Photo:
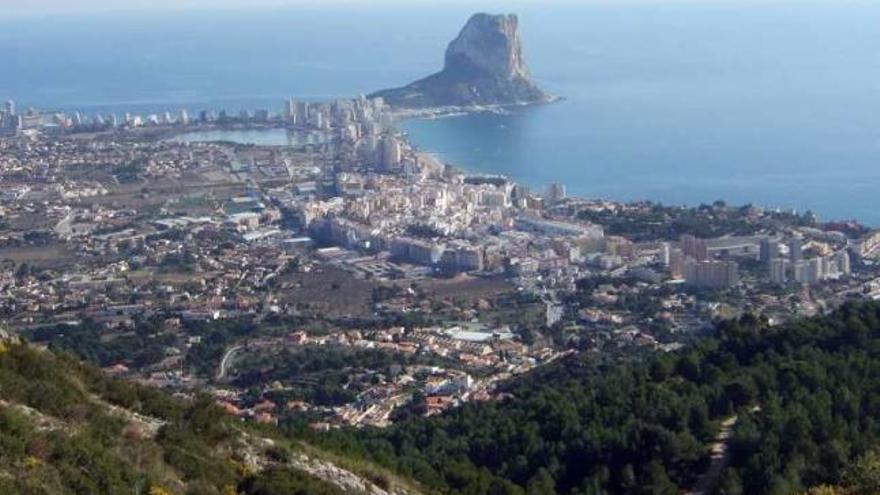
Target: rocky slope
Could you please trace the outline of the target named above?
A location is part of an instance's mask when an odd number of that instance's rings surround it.
[[[529,73],[523,57],[522,44],[518,29],[518,19],[516,15],[493,15],[481,13],[472,16],[455,40],[450,43],[446,51],[444,70],[403,87],[373,93],[370,97],[382,97],[395,109],[415,109],[445,107],[499,106],[548,102],[553,99],[529,80]]]
[[[276,495],[302,493],[317,495],[367,494],[372,495],[418,495],[418,490],[399,487],[389,474],[360,462],[357,473],[339,464],[359,461],[346,458],[336,461],[326,460],[318,449],[289,441],[279,432],[264,428],[254,428],[228,416],[206,396],[184,401],[164,393],[113,379],[67,355],[60,355],[23,344],[0,330],[0,493],[66,494],[200,494]],[[371,479],[383,479],[382,488]]]

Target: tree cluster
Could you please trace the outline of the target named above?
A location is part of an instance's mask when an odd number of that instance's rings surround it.
[[[728,445],[730,462],[715,484],[717,494],[789,494],[825,483],[839,483],[848,465],[880,442],[877,414],[880,409],[880,303],[852,302],[828,316],[807,319],[776,327],[751,315],[719,325],[717,335],[684,350],[636,361],[598,363],[590,356],[572,358],[521,377],[502,389],[508,401],[465,405],[438,417],[408,419],[387,430],[338,431],[319,438],[329,447],[363,455],[410,476],[445,494],[674,494],[691,487],[709,465],[709,446],[716,440],[722,421],[737,417]]]

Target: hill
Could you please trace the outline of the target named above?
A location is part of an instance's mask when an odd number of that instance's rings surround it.
[[[63,354],[57,354],[10,340],[0,341],[0,493],[33,494],[141,494],[340,495],[344,493],[407,493],[377,471],[369,471],[369,479],[323,459],[319,450],[287,441],[275,430],[242,424],[226,414],[208,398],[181,399],[105,376],[100,370]]]
[[[775,327],[752,315],[720,325],[717,336],[681,352],[620,362],[603,362],[596,354],[569,359],[518,379],[504,389],[511,399],[498,403],[469,404],[436,418],[406,420],[387,430],[337,432],[319,439],[325,446],[364,455],[419,480],[441,492],[455,494],[676,494],[699,486],[706,490],[694,493],[755,494],[790,494],[823,484],[842,483],[847,466],[880,444],[880,424],[876,420],[880,405],[880,303],[852,302],[830,315]]]
[[[875,420],[880,409],[880,302],[850,302],[831,314],[775,327],[752,315],[719,325],[716,336],[676,353],[609,360],[595,354],[569,358],[507,383],[502,390],[509,399],[492,403],[472,403],[432,418],[411,417],[388,429],[343,430],[322,434],[301,429],[294,438],[283,436],[277,429],[236,422],[205,397],[181,399],[114,379],[72,357],[9,341],[0,343],[0,493],[69,494],[286,494],[389,493],[508,494],[675,494],[679,493],[758,494],[822,493],[871,494],[880,490],[880,424]],[[424,490],[415,489],[409,478],[419,481]]]

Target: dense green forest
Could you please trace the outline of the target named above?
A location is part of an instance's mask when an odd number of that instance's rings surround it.
[[[736,417],[729,444],[729,463],[714,483],[716,494],[790,494],[825,483],[839,484],[848,465],[880,443],[880,303],[852,302],[830,315],[774,327],[753,315],[719,325],[716,336],[685,350],[636,361],[601,362],[596,355],[583,355],[546,367],[511,382],[503,388],[512,398],[501,402],[465,405],[438,417],[410,419],[385,430],[337,431],[318,437],[298,432],[338,451],[365,456],[415,478],[439,492],[457,494],[674,494],[691,487],[709,465],[709,449],[723,421]]]
[[[850,302],[830,315],[774,326],[753,315],[720,324],[715,335],[679,352],[646,357],[607,359],[596,353],[584,354],[539,369],[503,385],[504,401],[466,405],[430,419],[411,417],[388,429],[341,430],[320,434],[297,428],[299,438],[336,452],[337,459],[378,464],[421,482],[429,492],[460,494],[676,494],[693,487],[710,466],[709,450],[725,421],[729,425],[728,464],[713,481],[715,494],[792,494],[859,494],[880,494],[880,366],[880,303]],[[75,358],[4,342],[0,346],[0,493],[67,494],[141,493],[146,494],[336,494],[340,490],[291,467],[284,461],[295,444],[268,431],[253,430],[222,413],[209,399],[179,400],[158,391],[114,380]],[[253,435],[276,435],[277,447],[262,452],[246,439]],[[248,467],[247,456],[263,457],[265,470]]]
[[[94,495],[104,494],[195,495],[339,495],[343,492],[334,486],[310,476],[281,461],[289,453],[290,446],[279,442],[265,452],[248,441],[250,433],[206,397],[184,402],[160,392],[109,378],[90,365],[82,364],[72,357],[44,351],[25,345],[0,342],[0,494],[64,495],[69,494]],[[254,458],[263,459],[260,469],[254,469]]]

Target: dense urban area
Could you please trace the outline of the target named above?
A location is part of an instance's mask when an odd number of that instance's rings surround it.
[[[777,407],[744,357],[749,330],[795,328],[803,317],[822,318],[843,305],[857,320],[875,319],[875,308],[846,306],[852,298],[875,299],[880,293],[880,234],[853,221],[827,222],[810,213],[717,203],[688,207],[567,197],[564,185],[552,184],[539,192],[500,176],[472,175],[411,147],[380,97],[329,102],[285,101],[283,111],[171,113],[82,116],[17,109],[11,100],[0,115],[0,327],[38,346],[70,353],[98,365],[107,375],[193,399],[204,393],[230,415],[249,423],[278,425],[332,449],[357,451],[440,492],[517,493],[465,488],[510,482],[539,489],[548,481],[563,493],[621,493],[608,485],[691,486],[706,461],[706,453],[689,444],[679,466],[658,466],[655,459],[626,461],[622,450],[603,458],[615,471],[571,472],[572,458],[552,467],[516,452],[505,466],[470,460],[456,479],[453,460],[466,458],[437,438],[421,439],[423,449],[449,449],[448,468],[412,453],[413,445],[375,446],[414,427],[413,418],[434,416],[452,431],[454,422],[490,421],[472,410],[481,402],[492,412],[515,396],[543,404],[551,399],[521,380],[525,373],[560,383],[590,382],[569,397],[583,402],[590,386],[611,396],[609,385],[595,385],[597,374],[574,366],[622,366],[609,372],[621,390],[641,391],[643,375],[628,371],[632,358],[652,361],[648,379],[665,384],[676,373],[697,384],[674,406],[669,396],[646,398],[646,404],[691,408],[681,414],[696,439],[709,441],[717,434],[715,420],[747,405],[751,428],[761,410]],[[744,485],[746,493],[763,493],[773,482],[796,488],[795,477],[758,479],[758,466],[727,458],[723,486]],[[267,145],[187,139],[195,133],[242,130],[286,133],[288,145]],[[743,359],[722,369],[737,379],[724,400],[706,391],[709,371],[689,368],[730,354]],[[830,477],[817,469],[797,473],[799,482],[824,482]],[[497,431],[499,450],[529,443]],[[766,367],[805,342],[792,337],[789,348],[767,356]],[[346,437],[352,429],[368,430],[355,446]],[[679,362],[678,351],[698,346]]]

